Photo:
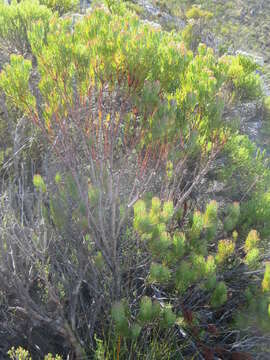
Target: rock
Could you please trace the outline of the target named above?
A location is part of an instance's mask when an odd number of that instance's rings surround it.
[[[263,101],[255,101],[244,103],[239,104],[232,108],[228,109],[224,115],[224,121],[237,121],[239,124],[241,133],[248,135],[249,138],[260,146],[260,141],[261,137],[260,134],[262,125],[263,111]]]
[[[177,17],[175,17],[163,11],[162,11],[157,7],[152,4],[147,0],[138,0],[137,3],[139,5],[143,8],[145,12],[145,16],[147,19],[158,21],[158,23],[162,26],[168,26],[172,25],[178,29],[178,30],[183,29],[186,25],[185,21],[184,21]]]
[[[222,44],[222,40],[216,36],[212,33],[211,32],[207,32],[207,33],[202,35],[202,43],[203,43],[208,47],[212,48],[217,55]]]
[[[250,102],[242,103],[236,106],[226,110],[225,115],[224,113],[225,120],[236,119],[241,119],[241,123],[244,123],[251,122],[261,117],[262,113],[263,106],[262,101],[256,101],[258,100]]]
[[[7,63],[9,60],[9,56],[7,52],[3,51],[0,50],[0,71],[1,71],[5,63]]]
[[[137,1],[138,5],[142,6],[147,14],[151,16],[159,16],[160,12],[160,10],[148,1],[144,0],[139,0]]]
[[[148,25],[157,30],[161,30],[161,28],[162,28],[160,24],[152,21],[150,21],[146,19],[142,21],[144,24]]]
[[[205,193],[218,195],[225,191],[225,186],[227,185],[223,182],[220,182],[216,180],[212,181],[214,182],[210,182],[208,187]]]
[[[84,18],[84,15],[76,13],[75,13],[71,15],[72,19],[72,23],[74,24],[80,21]]]

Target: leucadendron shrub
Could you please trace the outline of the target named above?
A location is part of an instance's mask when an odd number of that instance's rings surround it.
[[[203,341],[205,334],[199,326],[203,321],[203,313],[199,306],[206,306],[213,309],[229,308],[236,301],[232,298],[230,286],[232,286],[230,277],[224,276],[227,272],[231,272],[237,281],[244,281],[235,291],[245,294],[246,298],[241,305],[240,312],[235,311],[235,319],[240,327],[244,319],[251,325],[255,324],[262,329],[269,329],[269,291],[270,287],[269,264],[266,265],[264,277],[259,283],[253,283],[250,277],[238,270],[246,265],[248,270],[253,270],[260,266],[260,258],[263,254],[263,249],[260,244],[260,236],[256,230],[251,230],[246,237],[244,245],[245,258],[241,258],[238,253],[241,243],[236,230],[239,226],[240,214],[240,207],[238,203],[233,203],[227,207],[224,221],[219,218],[218,211],[218,205],[214,200],[208,204],[204,212],[196,211],[191,215],[189,223],[180,231],[170,230],[174,214],[174,207],[171,201],[162,203],[159,198],[154,197],[151,201],[139,200],[134,206],[134,229],[150,254],[151,258],[146,279],[146,285],[154,292],[152,300],[150,296],[142,296],[139,302],[132,298],[132,304],[127,303],[127,299],[115,304],[112,309],[112,316],[118,340],[122,338],[134,341],[141,336],[146,340],[146,334],[153,330],[166,332],[171,327],[180,328],[185,331],[196,331],[196,336]],[[194,293],[200,294],[200,300],[195,308],[191,305],[192,300],[188,301]],[[221,233],[226,233],[228,238],[219,240]],[[165,294],[174,294],[171,299],[169,295],[166,300]],[[245,303],[247,314],[242,308]],[[211,333],[211,328],[205,332]]]
[[[239,198],[241,201],[241,226],[243,231],[247,232],[253,227],[259,230],[262,237],[266,239],[269,235],[270,231],[269,222],[270,207],[269,184],[270,179],[269,160],[265,150],[259,149],[256,146],[247,136],[240,134],[234,134],[227,143],[225,149],[226,158],[225,165],[219,170],[219,175],[222,180],[230,184],[230,193],[233,198]]]
[[[57,13],[61,16],[66,13],[78,10],[79,6],[79,0],[39,0],[40,4],[43,5],[44,5],[50,9],[54,12],[59,12]]]
[[[258,244],[237,258],[239,224],[240,208],[236,202],[227,208],[219,218],[217,201],[210,202],[203,211],[203,203],[197,210],[188,200],[200,187],[219,155],[228,155],[239,138],[223,120],[224,104],[232,99],[233,94],[224,92],[232,83],[231,63],[217,58],[212,50],[201,44],[194,54],[186,48],[182,35],[154,29],[140,20],[137,15],[127,10],[122,2],[108,2],[108,7],[97,8],[75,24],[70,17],[63,19],[53,15],[49,20],[33,22],[27,31],[27,38],[34,61],[20,54],[12,54],[0,74],[0,87],[9,108],[17,109],[39,133],[44,142],[44,165],[28,187],[33,195],[26,198],[26,192],[20,189],[19,217],[13,209],[8,193],[3,195],[0,210],[1,223],[0,240],[0,272],[4,274],[2,287],[7,294],[12,288],[17,322],[25,316],[34,327],[47,328],[48,338],[46,343],[49,347],[52,337],[60,336],[59,346],[65,354],[72,352],[79,358],[91,356],[95,332],[99,338],[108,331],[112,319],[115,326],[113,341],[116,346],[116,358],[125,353],[122,346],[124,338],[127,351],[131,348],[131,343],[145,334],[144,350],[157,330],[167,331],[183,321],[187,329],[200,327],[203,308],[223,310],[232,296],[226,270],[242,276],[236,265],[255,267],[261,251]],[[248,81],[240,82],[242,89],[248,84],[257,89],[254,74],[250,72]],[[241,155],[233,157],[242,171]],[[161,299],[161,291],[165,291],[165,299]],[[226,147],[233,138],[233,145]],[[49,14],[51,10],[41,7]]]
[[[261,82],[259,74],[255,74],[255,72],[259,67],[256,63],[249,58],[245,56],[241,55],[235,56],[228,56],[224,55],[222,58],[224,63],[228,64],[228,78],[230,82],[231,89],[234,93],[236,98],[246,101],[262,97],[262,89]]]
[[[166,202],[162,205],[158,198],[153,198],[149,209],[143,200],[138,201],[134,207],[134,228],[139,234],[142,240],[145,241],[152,255],[153,261],[150,267],[149,274],[149,281],[155,283],[167,284],[172,283],[179,294],[183,296],[187,290],[192,284],[205,280],[205,287],[213,291],[213,296],[211,302],[213,306],[221,306],[226,300],[226,286],[223,293],[219,290],[220,286],[217,281],[216,268],[217,264],[223,263],[233,254],[234,247],[231,252],[231,242],[233,245],[233,240],[220,240],[218,247],[218,251],[216,255],[208,256],[208,246],[215,238],[217,234],[218,218],[218,204],[214,201],[209,203],[204,213],[198,211],[194,212],[189,227],[185,228],[185,232],[178,232],[172,233],[168,232],[167,225],[174,215],[174,208],[172,202]]]
[[[43,5],[42,6],[38,0],[23,0],[21,1],[12,1],[10,5],[3,1],[0,4],[0,48],[6,52],[11,53],[18,53],[25,55],[31,53],[31,48],[28,37],[28,32],[31,31],[36,22],[42,23],[43,33],[44,37],[49,27],[49,21],[52,16],[52,11],[47,7]]]

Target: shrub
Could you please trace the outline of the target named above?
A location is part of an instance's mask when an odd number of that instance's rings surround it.
[[[233,57],[224,55],[222,61],[228,64],[228,79],[230,80],[231,84],[232,91],[235,91],[235,96],[243,100],[251,100],[262,96],[262,92],[261,83],[259,75],[254,73],[254,70],[259,67],[252,60],[247,57],[240,55]]]
[[[187,47],[194,51],[197,51],[197,48],[200,43],[203,42],[204,35],[208,30],[207,26],[210,19],[212,18],[213,14],[200,8],[196,6],[192,6],[186,13],[186,17],[188,21],[187,26],[183,29],[182,36],[184,41]]]
[[[12,55],[10,64],[6,65],[0,76],[0,84],[9,105],[17,108],[29,119],[55,151],[55,155],[61,174],[56,174],[55,181],[37,175],[33,178],[39,208],[33,204],[34,213],[26,221],[36,221],[36,230],[41,225],[43,216],[50,234],[55,239],[46,252],[40,236],[26,235],[30,256],[41,246],[42,259],[33,265],[39,275],[38,308],[47,315],[42,321],[50,326],[53,332],[65,338],[70,346],[82,357],[82,352],[77,339],[84,339],[85,323],[77,332],[76,325],[85,307],[76,308],[84,286],[91,286],[91,300],[86,296],[82,304],[93,301],[101,306],[101,293],[106,294],[101,307],[87,314],[86,318],[94,334],[97,319],[108,316],[112,300],[120,300],[123,289],[122,278],[125,267],[123,261],[122,237],[133,205],[148,190],[153,181],[158,193],[164,191],[167,198],[179,187],[176,209],[180,208],[194,187],[207,172],[211,163],[224,145],[227,136],[226,132],[216,133],[220,114],[215,107],[223,105],[216,95],[223,79],[223,69],[215,59],[211,51],[201,47],[197,56],[193,57],[179,40],[178,35],[153,30],[149,25],[142,24],[134,14],[126,12],[124,16],[98,9],[75,26],[71,37],[71,19],[52,20],[45,42],[42,23],[34,24],[28,36],[38,67],[33,69],[29,61],[20,56]],[[188,159],[200,155],[200,166],[192,175],[193,180],[186,188],[187,180],[181,176],[188,167]],[[160,247],[165,250],[171,242],[170,234],[164,230],[156,250]],[[172,204],[167,202],[160,215],[164,221],[172,216]],[[22,291],[19,295],[28,305],[28,314],[36,319],[36,313],[27,299],[28,295]],[[170,279],[167,272],[153,267],[152,276],[158,274],[159,279]],[[46,305],[50,296],[56,305],[53,317]],[[57,313],[66,313],[64,303],[69,303],[72,309],[67,317],[58,318]],[[153,198],[153,220],[159,213],[159,201]],[[39,84],[32,82],[32,71],[39,71]],[[10,237],[11,242],[18,242],[15,234]],[[209,121],[211,114],[216,114],[215,121]],[[150,225],[145,221],[143,225],[146,229]],[[208,79],[209,70],[214,75]],[[33,261],[28,257],[29,267]],[[169,174],[166,168],[170,161]],[[195,110],[198,101],[201,105]],[[132,239],[130,246],[135,246]]]
[[[270,109],[270,98],[269,96],[264,98],[264,104],[263,102],[264,108],[263,107],[264,114],[264,119],[268,121],[269,121]]]
[[[227,215],[225,219],[224,220],[224,228],[227,232],[230,231],[234,230],[236,226],[239,221],[240,215],[240,207],[239,203],[236,202],[234,203],[228,207],[227,211]]]
[[[223,304],[227,301],[227,288],[224,282],[219,282],[213,293],[211,301],[212,306],[217,307]]]
[[[254,248],[247,252],[245,259],[246,264],[251,268],[256,268],[259,262],[260,252],[258,248]]]
[[[193,319],[197,317],[195,313],[187,314],[182,299],[187,298],[191,288],[197,287],[210,295],[204,297],[208,305],[214,308],[220,307],[228,301],[228,287],[225,282],[218,280],[227,259],[232,256],[237,262],[237,257],[234,240],[220,240],[218,246],[216,256],[210,255],[210,246],[213,240],[218,234],[216,226],[212,225],[211,236],[209,238],[209,225],[217,223],[217,204],[211,201],[203,214],[196,212],[193,216],[193,220],[189,228],[185,228],[185,233],[170,233],[165,231],[172,219],[172,210],[164,217],[164,208],[171,208],[171,204],[161,202],[158,198],[153,198],[151,204],[140,199],[134,206],[134,227],[141,239],[146,245],[155,262],[150,265],[148,281],[177,293],[174,303],[165,308],[168,313],[164,313],[164,307],[162,311],[159,303],[155,303],[148,297],[143,297],[140,303],[132,304],[137,308],[136,317],[131,318],[131,306],[126,303],[116,304],[114,309],[117,313],[117,317],[113,316],[117,332],[126,339],[131,335],[133,326],[139,327],[141,333],[146,327],[151,328],[154,323],[157,328],[162,328],[164,324],[164,316],[167,320],[166,326],[176,326],[177,314],[175,310],[180,309],[189,325],[193,323]],[[252,266],[258,254],[254,257],[255,242],[251,239],[257,238],[257,232],[252,230],[247,238],[246,244],[252,244],[248,248],[249,252],[245,260]],[[232,204],[231,210],[237,205],[237,212],[239,216],[238,204]],[[267,283],[267,269],[263,284]],[[126,326],[119,331],[121,323]],[[162,241],[166,232],[166,242]],[[262,287],[267,288],[267,284]]]
[[[13,346],[8,352],[9,357],[13,360],[31,360],[32,358],[30,356],[29,352],[21,347],[20,347],[16,349]]]
[[[187,20],[188,19],[196,19],[194,20],[202,19],[206,19],[208,20],[212,18],[213,17],[213,13],[203,10],[200,8],[196,6],[192,6],[186,13]]]
[[[270,265],[268,262],[266,265],[264,277],[262,284],[262,288],[264,292],[270,292]]]
[[[30,360],[32,359],[28,351],[24,349],[21,347],[16,348],[16,350],[13,346],[8,352],[9,357],[13,360]],[[55,357],[51,354],[49,354],[44,357],[44,360],[62,360],[62,357],[58,355],[55,356]]]
[[[216,236],[217,230],[215,225],[217,217],[217,205],[214,201],[208,205],[204,214],[194,213],[193,221],[189,229],[186,230],[186,235],[177,233],[173,236],[166,232],[166,247],[163,240],[167,223],[171,220],[169,215],[166,219],[161,217],[163,210],[161,206],[155,213],[155,218],[153,218],[153,205],[148,211],[141,199],[134,207],[134,229],[139,232],[142,239],[146,239],[148,248],[152,253],[153,257],[160,261],[160,264],[151,265],[150,270],[150,277],[151,281],[156,281],[165,285],[168,281],[173,282],[180,295],[186,291],[188,287],[200,280],[205,278],[207,282],[209,276],[212,277],[215,271],[215,267],[212,263],[212,257],[206,258],[207,254],[207,244]],[[196,225],[199,217],[206,220],[201,222],[199,227]],[[149,228],[143,225],[148,222]],[[211,229],[211,237],[209,237],[209,229]],[[165,202],[164,207],[169,206]],[[140,209],[144,209],[143,213]]]
[[[222,168],[219,174],[223,181],[229,181],[231,186],[231,193],[232,197],[241,200],[241,213],[240,218],[241,228],[247,232],[252,228],[256,228],[264,238],[270,231],[267,218],[268,219],[270,207],[268,186],[270,173],[268,169],[268,160],[265,151],[256,148],[255,144],[250,141],[247,136],[240,135],[235,133],[226,144],[226,154],[227,152],[226,166]],[[226,222],[232,218],[228,217]]]
[[[66,13],[77,9],[79,5],[79,0],[39,0],[40,4],[44,5],[48,8],[52,10],[54,12],[59,12],[57,13],[61,16]]]
[[[226,215],[227,243],[221,242],[215,250],[220,235],[218,205],[216,201],[209,202],[204,212],[189,208],[188,198],[200,184],[225,148],[235,162],[231,172],[242,170],[247,163],[253,175],[258,169],[263,173],[263,162],[251,167],[253,146],[242,146],[239,157],[234,158],[240,140],[222,120],[224,104],[227,100],[222,90],[231,84],[230,64],[216,58],[212,50],[201,44],[195,54],[187,50],[179,35],[154,29],[125,8],[124,4],[110,2],[110,9],[98,8],[75,25],[68,19],[53,17],[48,26],[41,21],[32,24],[26,34],[35,61],[30,61],[21,55],[12,55],[0,75],[0,87],[6,99],[6,105],[24,115],[45,144],[43,157],[49,160],[24,188],[19,188],[19,206],[13,211],[9,193],[5,193],[0,204],[1,287],[15,298],[15,319],[20,322],[22,313],[34,327],[49,329],[48,339],[43,339],[49,348],[51,338],[57,336],[64,353],[73,352],[77,358],[90,356],[95,332],[99,339],[103,331],[107,334],[111,318],[115,324],[114,348],[119,358],[124,337],[126,348],[142,334],[146,336],[148,344],[156,331],[167,333],[175,325],[178,314],[183,315],[186,328],[200,322],[200,313],[194,315],[185,301],[194,290],[199,296],[202,306],[219,307],[230,299],[227,293],[227,281],[223,277],[223,271],[229,256],[233,257],[234,243],[229,234],[238,224],[239,208],[237,204],[230,206]],[[161,289],[177,296],[178,301],[161,301]],[[26,187],[31,189],[31,196],[26,196]]]
[[[248,252],[253,249],[256,248],[259,241],[260,240],[258,234],[256,230],[251,230],[253,231],[250,231],[246,239],[245,244],[245,251]]]
[[[222,263],[226,260],[233,254],[235,249],[235,245],[233,241],[229,240],[220,240],[218,244],[218,252],[216,258],[216,259],[218,263]]]
[[[42,23],[43,35],[45,37],[49,27],[49,21],[52,16],[52,12],[47,7],[42,5],[36,0],[24,0],[19,2],[15,1],[12,1],[11,5],[0,2],[0,46],[10,53],[19,53],[23,55],[27,55],[31,52],[31,48],[28,37],[28,32],[31,31],[35,23],[38,22]]]

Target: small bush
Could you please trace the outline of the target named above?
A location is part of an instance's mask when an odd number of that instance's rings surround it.
[[[32,359],[28,351],[20,347],[16,349],[13,346],[8,352],[10,359],[15,360],[30,360]]]
[[[253,231],[250,231],[246,239],[245,244],[245,251],[248,252],[253,249],[257,247],[258,243],[260,240],[260,239],[256,230],[251,230]]]
[[[237,57],[225,56],[223,57],[222,61],[228,64],[228,78],[231,82],[232,89],[237,97],[243,100],[251,100],[262,96],[262,92],[261,81],[259,75],[254,72],[258,66],[250,59],[241,55],[235,56]]]
[[[8,354],[11,360],[32,360],[32,358],[29,353],[28,351],[21,347],[16,348],[16,350],[13,346],[8,352]],[[62,357],[59,355],[54,356],[50,353],[44,357],[44,360],[62,360]]]
[[[192,6],[186,13],[187,20],[188,19],[193,19],[197,20],[202,19],[206,19],[208,20],[212,18],[214,14],[208,11],[203,10],[200,8],[196,6]]]
[[[69,12],[73,11],[77,9],[79,5],[79,0],[39,0],[40,4],[44,5],[48,8],[52,10],[54,12],[59,12],[57,13],[61,16],[66,13]]]

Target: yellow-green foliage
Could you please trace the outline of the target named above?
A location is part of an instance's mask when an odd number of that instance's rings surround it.
[[[149,297],[145,296],[141,299],[140,306],[139,314],[138,316],[140,320],[144,322],[148,322],[152,321],[159,316],[160,312],[160,306],[158,302],[153,302]]]
[[[260,239],[258,232],[255,230],[251,230],[248,235],[245,241],[245,250],[246,254],[245,259],[245,263],[251,268],[255,268],[258,264],[259,259],[260,255],[260,250],[259,252],[258,246]]]
[[[182,32],[182,37],[185,44],[188,48],[192,48],[192,43],[194,42],[194,38],[193,27],[194,24],[190,23],[186,25]]]
[[[186,237],[184,233],[182,233],[176,232],[173,237],[173,244],[175,253],[180,257],[184,255],[186,250]]]
[[[166,328],[170,327],[174,325],[176,321],[176,317],[175,312],[174,314],[170,305],[166,305],[162,310],[162,316],[160,324],[161,324],[161,327]]]
[[[170,234],[166,230],[166,223],[169,221],[173,214],[173,206],[172,202],[165,202],[162,207],[159,198],[153,198],[152,200],[151,207],[149,211],[147,210],[145,202],[141,200],[137,202],[134,208],[134,226],[135,230],[139,232],[145,240],[146,239],[153,253],[157,255],[166,256],[166,251],[172,244],[172,240]]]
[[[0,76],[0,87],[11,104],[21,111],[34,124],[42,125],[45,134],[56,144],[59,138],[54,137],[54,128],[60,129],[71,122],[75,114],[82,114],[84,108],[86,121],[80,130],[88,132],[89,127],[96,128],[98,122],[95,113],[89,113],[89,97],[107,89],[112,93],[119,91],[123,94],[129,94],[129,106],[140,115],[135,118],[133,113],[127,113],[120,125],[121,130],[132,141],[138,132],[142,134],[135,151],[151,145],[153,149],[166,145],[165,151],[179,144],[181,151],[171,154],[181,160],[194,160],[200,154],[200,164],[215,157],[214,148],[222,149],[230,132],[222,121],[224,99],[222,90],[229,86],[254,94],[258,88],[251,64],[239,58],[229,57],[217,60],[214,51],[201,44],[195,54],[187,50],[180,35],[153,29],[149,24],[142,23],[138,17],[120,4],[113,5],[109,11],[99,8],[74,25],[71,19],[60,19],[55,15],[47,26],[46,21],[32,22],[25,34],[38,66],[33,69],[39,76],[38,88],[43,102],[38,104],[29,83],[33,72],[31,61],[14,54],[10,59],[10,65],[5,66]],[[222,305],[227,299],[227,289],[225,283],[217,283],[218,265],[234,254],[234,242],[230,240],[220,242],[217,255],[211,253],[218,229],[218,204],[214,201],[207,205],[205,212],[195,211],[188,225],[180,231],[173,231],[175,209],[172,201],[162,201],[155,196],[149,201],[139,200],[134,207],[134,228],[141,239],[151,259],[147,280],[169,287],[181,297],[193,286],[213,293],[211,303],[215,307]],[[89,229],[86,205],[81,202],[75,182],[71,176],[63,178],[55,177],[55,193],[48,195],[50,216],[56,231],[62,232],[71,221],[75,223],[78,233],[86,234],[84,239],[95,252],[94,243],[85,231]],[[159,304],[144,297],[137,307],[138,316],[135,320],[129,313],[129,307],[126,302],[119,302],[112,308],[112,318],[120,336],[137,337],[141,329],[146,323],[153,323],[168,327],[174,324],[176,317],[169,304],[161,310]],[[237,147],[237,140],[230,146],[240,153],[236,159],[243,168],[247,164],[252,168],[250,148]],[[225,223],[227,231],[233,231],[239,216],[239,205],[234,204],[229,210]],[[87,189],[90,207],[96,208],[102,190],[89,181]],[[92,265],[99,272],[103,267],[104,259],[100,251],[94,253]],[[45,194],[47,189],[42,177],[34,176],[34,185]],[[173,181],[174,159],[166,165],[166,179]],[[248,262],[253,262],[256,247],[248,246]],[[105,128],[110,121],[110,114],[106,114],[101,125]],[[69,207],[70,201],[78,206],[74,210]],[[70,260],[75,264],[78,259],[71,255]],[[68,128],[67,136],[72,133],[73,128]],[[52,14],[45,6],[46,14]],[[192,11],[195,18],[197,9]],[[108,175],[104,173],[101,181]],[[230,139],[236,140],[233,134]]]
[[[246,264],[251,268],[255,268],[258,265],[260,256],[260,252],[258,248],[253,248],[253,249],[249,251],[246,255],[245,260]]]
[[[44,5],[51,9],[51,10],[55,12],[56,11],[60,14],[58,15],[62,15],[65,13],[76,10],[77,9],[79,4],[79,0],[39,0],[40,4]]]
[[[270,96],[268,96],[264,98],[264,119],[268,120],[269,122],[270,116]]]
[[[171,306],[168,304],[161,308],[161,307],[158,301],[154,301],[149,297],[145,296],[140,299],[139,309],[138,313],[135,319],[131,319],[129,311],[128,306],[125,300],[115,303],[112,308],[112,318],[114,322],[117,335],[120,335],[126,338],[136,339],[139,335],[143,327],[151,323],[159,326],[164,328],[168,328],[174,325],[176,320],[176,316],[172,310]]]
[[[227,65],[228,74],[228,78],[231,82],[232,90],[234,90],[236,96],[242,99],[252,99],[258,97],[262,95],[262,90],[260,76],[253,73],[259,67],[251,59],[242,55],[237,56],[225,56],[220,60]]]
[[[53,356],[53,355],[49,353],[49,354],[44,357],[44,360],[62,360],[62,357],[59,355],[57,355]]]
[[[208,11],[203,10],[200,8],[196,6],[192,6],[186,13],[186,17],[189,19],[196,19],[194,20],[202,19],[206,19],[208,20],[212,18],[214,14]]]
[[[126,306],[127,305],[122,302],[116,302],[112,308],[112,318],[116,326],[116,330],[121,334],[127,334],[129,327],[128,320],[127,315],[128,317],[127,311],[128,311]]]
[[[156,281],[160,283],[165,283],[168,281],[169,281],[171,275],[168,267],[160,264],[154,263],[152,263],[150,269],[150,279],[153,283],[154,282]]]
[[[213,293],[211,300],[211,304],[213,307],[217,307],[223,304],[227,301],[227,288],[225,283],[223,282],[219,282]]]
[[[233,254],[235,249],[235,245],[234,241],[230,240],[220,240],[218,244],[218,251],[216,257],[217,262],[221,264],[222,263],[223,263]]]
[[[252,190],[251,196],[241,203],[241,215],[237,225],[247,232],[254,228],[258,229],[262,237],[268,236],[270,232],[270,225],[268,220],[270,215],[270,195],[269,191],[270,173],[268,165],[268,161],[266,152],[259,149],[256,146],[247,136],[236,134],[231,136],[225,147],[228,158],[227,166],[222,171],[222,176],[225,181],[229,180],[233,196],[237,196],[239,192],[244,193],[249,193],[250,189]],[[229,217],[227,220],[233,220],[235,218]]]
[[[265,269],[264,277],[262,283],[262,288],[263,292],[269,292],[270,290],[270,263],[267,263]]]
[[[253,249],[256,248],[260,240],[260,238],[258,232],[255,230],[251,230],[248,235],[245,241],[245,251],[248,252]]]
[[[206,236],[208,241],[212,240],[216,234],[217,229],[218,217],[217,210],[218,212],[218,205],[216,201],[212,201],[207,205],[206,210],[204,216],[204,227],[206,230]]]
[[[11,5],[5,4],[0,2],[0,48],[2,47],[11,52],[17,52],[24,54],[31,51],[28,36],[28,32],[31,31],[36,22],[40,22],[42,25],[44,34],[48,31],[49,25],[49,21],[52,15],[51,10],[39,3],[38,0],[23,0],[19,2],[12,1]]]
[[[8,352],[10,359],[15,360],[30,360],[32,359],[28,351],[20,347],[16,349],[13,346]]]
[[[150,207],[142,200],[138,201],[134,207],[134,227],[141,237],[147,243],[148,247],[156,261],[151,266],[149,272],[149,281],[156,282],[165,285],[171,283],[182,296],[190,286],[200,281],[204,281],[206,289],[211,290],[215,289],[216,285],[216,264],[213,256],[207,256],[207,245],[209,240],[213,240],[216,234],[218,217],[217,212],[218,207],[215,201],[210,202],[206,208],[205,213],[194,211],[192,222],[189,229],[186,229],[186,233],[175,232],[174,234],[170,234],[167,229],[167,224],[174,212],[170,202],[163,205],[158,198],[153,198]],[[233,254],[234,248],[234,242],[224,241],[220,243],[218,253],[216,257],[218,263],[224,262],[227,258]],[[219,285],[216,290],[213,302],[214,306],[221,305],[226,298],[226,292],[223,285]],[[170,207],[169,216],[162,216],[165,207]]]
[[[182,35],[184,41],[188,48],[192,49],[195,52],[198,46],[202,41],[203,30],[205,30],[208,21],[212,18],[213,14],[207,11],[203,10],[199,7],[195,6],[192,6],[186,13],[186,18],[189,20],[187,25],[186,26],[183,30]]]
[[[16,348],[16,350],[13,346],[8,352],[8,354],[11,360],[31,360],[32,358],[30,355],[29,351],[21,347]],[[54,356],[50,353],[44,357],[44,360],[62,360],[62,358],[60,355],[56,355]]]
[[[200,211],[195,211],[193,215],[193,221],[192,226],[190,230],[190,238],[195,241],[198,240],[202,231],[204,226],[204,222],[203,215]]]
[[[240,207],[239,203],[235,202],[227,208],[227,215],[224,221],[224,228],[228,233],[228,231],[232,231],[236,226],[239,220],[240,216]]]
[[[36,174],[38,175],[34,175],[33,182],[33,183],[35,187],[43,192],[46,192],[46,185],[42,177],[40,176],[42,175]]]
[[[44,117],[49,128],[51,124],[51,118],[57,114],[61,118],[67,117],[67,111],[72,105],[72,82],[76,79],[81,100],[84,101],[86,95],[93,84],[99,85],[106,81],[113,85],[120,79],[130,86],[133,85],[141,95],[137,105],[140,111],[147,111],[148,116],[147,131],[143,142],[155,141],[179,134],[173,129],[181,127],[185,138],[190,133],[189,128],[199,123],[197,135],[197,145],[202,146],[215,127],[220,129],[222,102],[216,95],[226,78],[226,68],[223,62],[217,61],[212,50],[208,49],[203,45],[199,47],[197,56],[193,56],[180,41],[179,35],[153,30],[150,25],[142,24],[137,16],[132,13],[126,12],[124,17],[115,14],[107,13],[103,10],[98,9],[76,25],[72,36],[70,36],[71,20],[51,21],[50,30],[45,39],[43,22],[32,26],[32,31],[27,33],[32,50],[38,61],[38,67],[41,77],[39,86],[44,100]],[[25,66],[21,59],[13,60],[10,71],[21,71],[23,78],[13,79],[12,74],[7,68],[1,79],[8,79],[8,83],[2,81],[0,85],[9,96],[16,100],[15,105],[29,114],[31,110],[31,118],[36,116],[37,110],[30,93],[18,94],[18,89],[27,89],[27,80],[30,75],[31,69]],[[160,92],[166,100],[159,111],[153,111],[160,102]],[[175,113],[175,109],[169,105],[173,99],[181,111]],[[193,110],[200,103],[199,112]],[[154,87],[148,84],[155,81]],[[66,96],[62,96],[64,87]],[[171,121],[164,121],[165,116]],[[218,136],[223,136],[221,129]],[[211,150],[211,142],[207,148]],[[196,145],[196,138],[192,139]]]

